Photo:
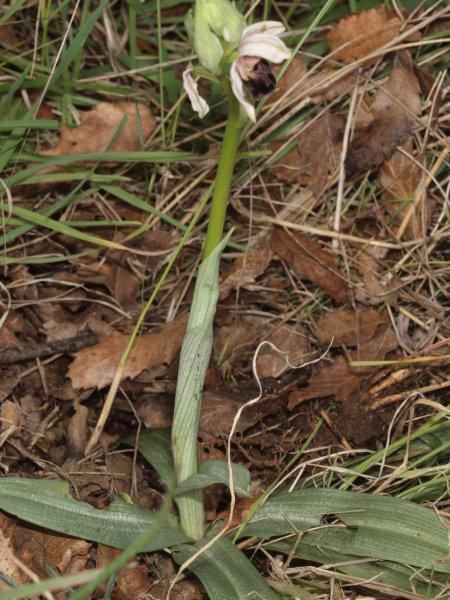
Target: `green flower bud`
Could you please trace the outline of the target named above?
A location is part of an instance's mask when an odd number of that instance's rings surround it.
[[[221,73],[220,64],[226,48],[227,53],[236,48],[240,42],[245,23],[244,18],[229,0],[196,0],[194,12],[190,10],[187,14],[185,20],[186,29],[198,55],[200,64],[213,73]]]
[[[237,47],[241,39],[243,30],[245,26],[245,22],[243,16],[229,0],[206,0],[205,5],[206,17],[210,27],[218,37],[222,39],[233,48]]]

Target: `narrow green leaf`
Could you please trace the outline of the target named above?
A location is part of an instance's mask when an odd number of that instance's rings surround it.
[[[202,554],[189,566],[189,570],[197,576],[204,586],[210,600],[279,600],[280,596],[270,588],[261,575],[244,554],[229,540],[221,538]],[[201,541],[194,545],[184,546],[173,550],[174,559],[181,565],[204,545],[205,541]]]
[[[0,509],[40,527],[122,549],[134,542],[137,538],[154,525],[159,514],[120,500],[115,500],[107,510],[96,509],[85,502],[77,501],[70,496],[68,483],[49,480],[5,477],[0,479]],[[175,518],[171,517],[158,531],[156,535],[144,550],[148,552],[188,542],[189,538],[178,529]]]
[[[210,459],[201,462],[199,466],[199,473],[191,476],[183,481],[176,489],[174,495],[178,496],[193,490],[203,489],[208,486],[219,483],[228,486],[229,482],[228,470],[228,466],[227,462],[222,460]],[[236,463],[232,463],[233,478],[234,488],[237,495],[245,497],[252,497],[249,492],[250,476],[248,469],[241,465]]]
[[[92,235],[71,227],[63,222],[52,219],[40,213],[23,208],[24,207],[12,206],[12,213],[21,219],[49,229],[53,231],[103,247],[118,249],[126,249],[121,244]]]
[[[171,448],[170,433],[170,429],[154,429],[154,430],[142,432],[139,437],[137,447],[139,451],[149,463],[157,472],[166,485],[171,489],[175,486],[175,474]],[[137,439],[133,436],[122,441],[121,443],[134,447]]]
[[[24,127],[28,129],[56,129],[58,126],[58,121],[49,119],[24,119],[20,120],[5,120],[0,122],[0,131],[8,131],[17,127]]]

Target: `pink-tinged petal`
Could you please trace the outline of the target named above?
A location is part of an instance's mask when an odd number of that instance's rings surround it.
[[[262,58],[270,62],[278,64],[291,57],[291,52],[284,43],[284,42],[274,35],[260,33],[252,36],[242,42],[239,48],[239,56],[253,56]]]
[[[255,34],[262,33],[267,33],[278,36],[285,31],[285,26],[281,22],[277,21],[262,21],[249,26],[244,29],[242,37],[244,39]]]
[[[244,86],[242,81],[237,70],[236,61],[232,63],[230,70],[230,74],[232,89],[235,96],[244,110],[247,115],[254,124],[256,121],[256,114],[254,106],[246,100],[245,95]]]
[[[198,91],[198,86],[196,82],[193,78],[191,74],[192,69],[186,69],[182,75],[184,88],[189,98],[193,110],[198,113],[199,117],[202,118],[209,112],[209,106],[205,99],[201,97]]]

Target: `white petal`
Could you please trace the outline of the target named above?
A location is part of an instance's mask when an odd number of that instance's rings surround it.
[[[256,121],[256,114],[254,106],[249,102],[245,98],[244,86],[242,81],[237,71],[236,61],[234,61],[231,66],[230,71],[230,75],[233,93],[248,116],[253,123],[257,122]]]
[[[243,41],[239,48],[238,56],[254,56],[259,57],[271,62],[278,64],[289,58],[291,56],[291,52],[287,47],[282,40],[275,36],[270,34],[259,33],[252,36],[248,39]]]
[[[198,87],[196,82],[193,78],[191,74],[192,69],[186,69],[182,75],[184,88],[190,100],[193,110],[198,113],[199,117],[202,118],[209,112],[209,107],[207,103],[204,98],[202,98],[198,92]]]
[[[263,22],[256,23],[245,28],[243,32],[243,38],[256,34],[261,33],[268,33],[278,36],[285,31],[285,26],[281,22],[277,21],[261,21]]]

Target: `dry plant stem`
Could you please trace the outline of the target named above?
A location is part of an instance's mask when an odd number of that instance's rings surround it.
[[[204,260],[208,258],[222,240],[224,225],[236,155],[239,144],[239,138],[241,130],[239,104],[232,93],[229,81],[225,81],[223,86],[228,98],[229,114],[219,158],[203,255]],[[200,412],[201,394],[193,393],[188,398],[189,405],[187,407],[182,389],[184,385],[179,376],[172,429],[172,447],[177,484],[197,473],[197,441],[198,421]],[[177,501],[180,517],[181,529],[195,540],[204,538],[204,518],[203,495],[202,490],[196,490],[179,497]],[[211,318],[208,312],[208,302],[203,302],[201,313],[196,320],[198,325],[202,320],[206,324]],[[185,357],[182,349],[180,360],[179,375],[186,366],[189,358]],[[197,278],[194,295],[203,293]],[[203,348],[204,353],[211,351],[207,348]],[[204,360],[209,360],[209,357],[202,356]],[[190,427],[185,427],[188,420]]]

